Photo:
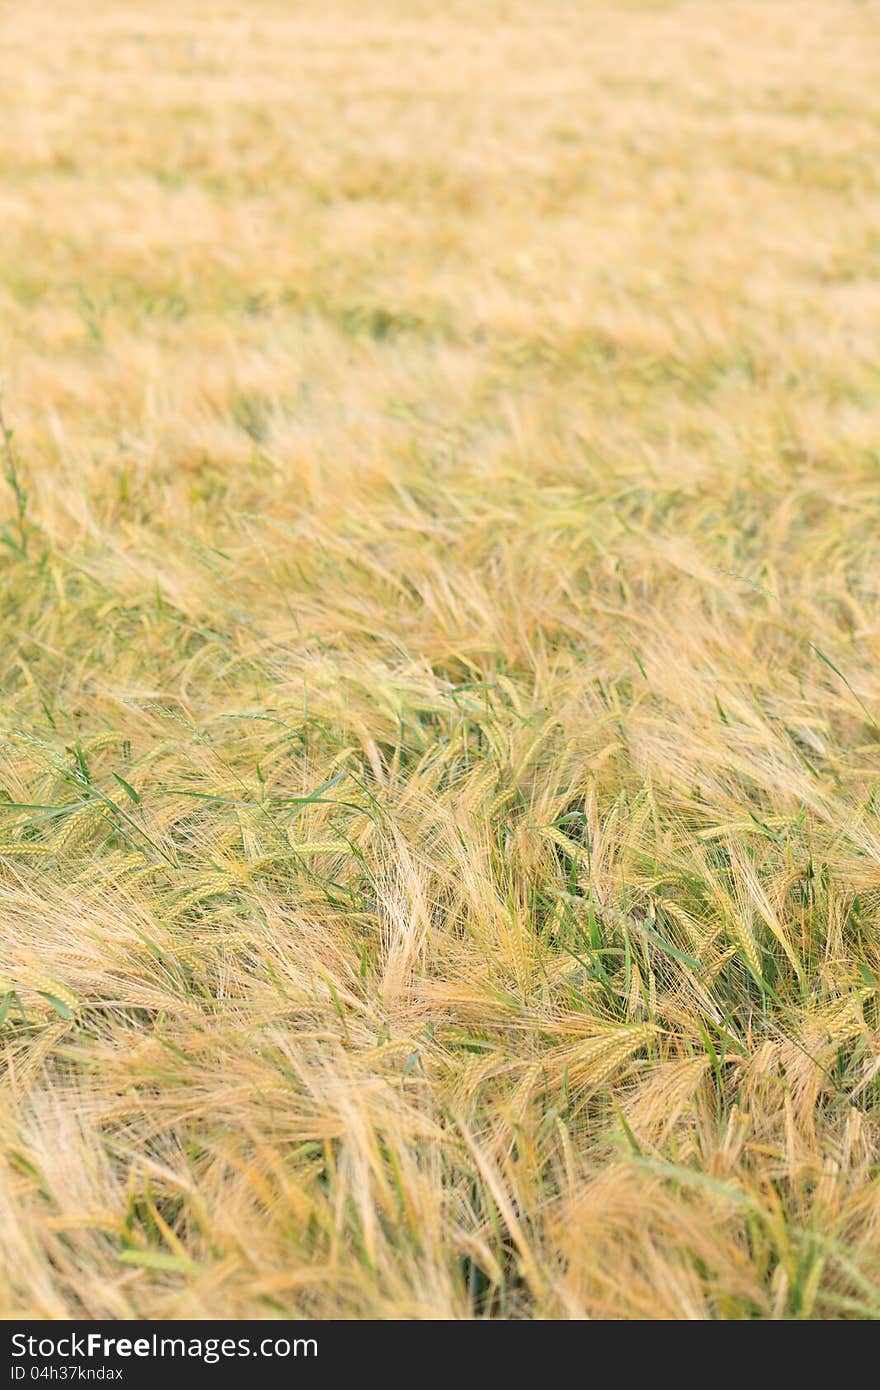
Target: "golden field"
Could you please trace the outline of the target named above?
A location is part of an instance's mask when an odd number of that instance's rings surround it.
[[[0,378],[6,427],[0,561],[0,1314],[44,1318],[872,1318],[880,1315],[880,164],[877,6],[845,0],[373,0],[51,1],[0,11],[4,82],[0,146]]]

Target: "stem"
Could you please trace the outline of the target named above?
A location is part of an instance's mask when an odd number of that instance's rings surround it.
[[[27,553],[27,527],[26,523],[27,493],[20,479],[13,442],[13,431],[7,426],[0,403],[0,434],[2,438],[5,461],[5,476],[16,498],[16,519],[19,536],[19,549],[24,557]]]

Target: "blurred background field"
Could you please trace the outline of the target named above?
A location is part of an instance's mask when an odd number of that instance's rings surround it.
[[[0,1312],[39,1317],[866,1318],[880,1313],[880,667],[880,158],[880,17],[874,0],[352,1],[49,0],[0,10],[0,388],[7,431],[0,496]]]

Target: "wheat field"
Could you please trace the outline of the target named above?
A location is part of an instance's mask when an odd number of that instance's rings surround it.
[[[4,109],[0,130],[0,380],[4,426],[0,572],[0,1310],[6,1318],[787,1319],[880,1317],[880,156],[880,19],[874,0],[217,0],[52,0],[0,9]]]

